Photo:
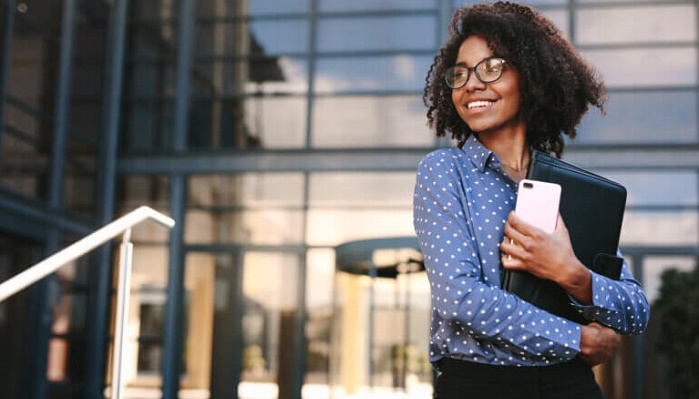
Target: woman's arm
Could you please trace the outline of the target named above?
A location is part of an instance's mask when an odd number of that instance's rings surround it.
[[[475,199],[468,197],[468,187],[463,186],[465,179],[460,176],[456,163],[445,150],[430,155],[419,165],[414,197],[414,226],[420,242],[431,288],[433,317],[437,317],[441,326],[454,326],[454,331],[460,331],[501,348],[507,348],[510,353],[531,358],[573,358],[580,350],[581,328],[578,324],[539,309],[515,295],[500,289],[498,282],[486,279],[484,267],[499,269],[498,245],[501,235],[491,237],[493,241],[484,254],[484,243],[477,238],[476,231],[483,226],[475,225],[470,207]],[[482,265],[488,251],[494,251],[493,264]],[[462,340],[468,337],[453,336],[452,345]],[[433,334],[442,335],[449,333],[441,331],[442,327]],[[503,212],[502,219],[507,217]]]
[[[617,281],[592,272],[583,265],[574,254],[568,233],[563,220],[559,217],[555,231],[549,234],[525,222],[512,212],[505,227],[506,237],[501,244],[503,267],[514,270],[523,270],[542,278],[554,281],[567,291],[577,302],[576,306],[588,319],[597,321],[623,334],[643,333],[647,325],[649,316],[649,305],[639,283],[632,277],[624,261],[621,278]]]

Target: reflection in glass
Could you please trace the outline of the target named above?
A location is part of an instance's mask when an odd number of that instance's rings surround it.
[[[285,206],[300,206],[303,202],[303,175],[299,173],[253,173],[230,175],[192,175],[188,182],[189,191],[187,201],[188,206],[207,207],[229,207],[233,206],[250,207]]]
[[[145,205],[165,214],[169,214],[170,198],[170,194],[169,177],[158,175],[126,175],[120,178],[118,186],[119,187],[120,207],[119,214],[125,214],[139,207]],[[166,244],[170,239],[170,235],[169,231],[153,223],[143,223],[133,230],[132,235],[132,239],[140,242],[151,243],[161,243]]]
[[[411,172],[391,173],[362,173],[338,172],[336,173],[315,173],[310,176],[309,189],[309,204],[314,208],[337,207],[341,209],[364,207],[374,209],[378,207],[410,207],[412,203],[412,193],[415,182],[415,174]]]
[[[238,392],[241,398],[259,398],[263,392],[273,392],[278,390],[277,397],[281,399],[290,398],[291,386],[289,386],[294,365],[295,323],[298,304],[297,296],[299,259],[295,254],[251,252],[244,255],[243,288],[244,305],[242,320],[242,329],[243,337],[241,382],[238,388]]]
[[[306,13],[309,11],[308,4],[308,0],[283,1],[275,0],[254,0],[250,1],[197,1],[197,15],[202,18],[224,18],[254,16],[268,16],[284,14]]]
[[[298,243],[302,242],[303,232],[303,175],[295,173],[263,174],[251,174],[240,175],[215,175],[193,176],[188,181],[187,211],[184,236],[187,243],[221,243],[278,244]]]
[[[134,16],[134,18],[144,19],[171,18],[177,18],[180,7],[180,0],[160,1],[162,0],[141,0],[131,5],[131,12]]]
[[[684,171],[650,172],[644,171],[619,172],[605,173],[604,176],[620,183],[626,187],[628,191],[627,206],[633,207],[654,206],[699,207],[699,177],[695,171]]]
[[[540,6],[561,5],[567,4],[569,2],[566,0],[532,0],[528,2],[527,3],[537,7]]]
[[[320,97],[314,103],[312,138],[313,147],[427,147],[433,144],[435,136],[426,123],[425,108],[420,97],[416,96],[360,96],[338,97]]]
[[[432,56],[398,55],[394,56],[351,58],[319,58],[318,60],[315,84],[316,92],[321,93],[384,91],[411,91],[422,92],[425,76],[432,62]]]
[[[343,242],[361,239],[411,235],[415,233],[412,224],[412,206],[390,209],[362,210],[341,209],[333,210],[319,209],[312,209],[308,211],[307,241],[308,245],[336,245]]]
[[[224,253],[188,253],[186,259],[185,287],[189,305],[187,310],[186,375],[183,380],[181,394],[202,395],[198,397],[255,399],[265,397],[285,399],[291,388],[288,384],[293,374],[293,360],[298,302],[298,284],[299,256],[294,253],[252,252],[242,253],[228,251]]]
[[[255,37],[264,54],[269,54],[302,53],[308,50],[308,40],[310,25],[307,19],[295,19],[285,20],[266,21],[252,21],[251,26],[252,36]]]
[[[697,95],[695,91],[684,90],[670,91],[611,92],[605,105],[606,115],[602,115],[596,110],[592,110],[584,117],[579,129],[578,135],[572,143],[597,144],[667,144],[696,143],[699,139],[697,132]]]
[[[307,102],[305,97],[299,97],[283,98],[266,96],[268,97],[253,97],[246,100],[245,112],[246,124],[257,138],[262,148],[272,149],[285,148],[301,148],[306,146],[306,128]]]
[[[278,0],[255,0],[251,1],[197,1],[198,15],[205,18],[227,17],[268,16],[290,14],[307,13],[309,10],[309,0],[280,1]]]
[[[590,63],[600,70],[608,87],[635,87],[680,86],[695,85],[697,81],[697,51],[695,47],[686,47],[601,50],[583,51],[584,55]]]
[[[612,7],[581,9],[576,12],[576,38],[577,44],[585,45],[592,44],[623,43],[656,43],[682,41],[695,41],[697,36],[696,27],[696,5],[663,5],[665,6],[621,7]],[[633,23],[618,23],[623,20],[634,21]]]
[[[174,104],[172,100],[162,98],[158,99],[135,99],[126,103],[122,112],[122,133],[120,138],[122,146],[126,152],[165,151],[172,146],[170,133],[173,129],[174,113],[173,108]]]
[[[216,243],[228,243],[270,245],[297,244],[302,242],[303,216],[303,211],[290,211],[273,209],[240,211],[218,210],[191,210],[186,213],[184,238],[186,243],[193,244]]]
[[[276,0],[257,0],[249,2],[249,14],[254,15],[284,14],[287,13],[304,13],[309,11],[309,0],[282,1]]]
[[[5,53],[10,58],[5,60],[7,68],[5,79],[0,85],[4,86],[0,106],[5,108],[3,124],[0,128],[0,154],[2,161],[0,165],[0,184],[13,191],[29,196],[39,198],[48,196],[45,178],[49,173],[53,134],[56,103],[56,85],[60,51],[56,38],[60,37],[61,6],[57,1],[28,8],[25,12],[14,13],[14,30],[12,34],[11,52]],[[6,27],[3,23],[0,27],[3,33]]]
[[[280,56],[282,57],[260,58],[254,58],[250,60],[250,67],[249,78],[244,87],[245,93],[258,95],[263,94],[270,94],[303,93],[308,91],[308,79],[307,64],[306,60],[299,58]]]
[[[273,20],[233,21],[226,19],[217,18],[200,20],[197,26],[197,45],[195,49],[198,56],[228,56],[235,55],[239,56],[274,55],[306,52],[308,47],[308,39],[309,25],[307,19],[277,19]],[[247,41],[241,42],[240,33],[242,32]]]
[[[360,11],[375,11],[398,10],[425,10],[434,9],[436,4],[433,0],[384,0],[380,1],[372,0],[354,0],[350,1],[342,0],[319,0],[319,10],[325,12]]]
[[[333,397],[350,398],[377,393],[404,393],[412,397],[427,397],[431,396],[432,370],[427,354],[429,337],[427,330],[430,314],[429,285],[424,269],[420,252],[413,247],[402,247],[410,242],[417,247],[417,240],[413,237],[398,237],[375,240],[365,240],[344,243],[336,247],[335,308],[336,320],[332,327],[330,368]]]
[[[629,210],[625,213],[620,242],[620,246],[628,245],[677,246],[696,246],[699,241],[699,213],[695,211],[659,212]]]
[[[359,51],[386,50],[392,51],[409,50],[432,50],[436,43],[436,20],[434,16],[409,16],[407,17],[376,17],[354,18],[324,18],[319,20],[318,47],[318,52]]]
[[[331,331],[335,318],[333,312],[334,276],[335,264],[335,252],[331,249],[313,249],[308,251],[306,262],[306,316],[305,331],[307,343],[305,375],[302,397],[322,399],[330,397],[329,389],[330,381],[330,367]]]
[[[167,265],[168,259],[168,251],[167,246],[145,245],[134,240],[131,291],[128,319],[125,326],[126,335],[124,337],[122,366],[125,386],[147,392],[158,391],[162,383],[160,376],[162,364],[163,332],[163,312],[167,297],[166,292],[168,281]],[[117,279],[115,275],[112,292],[116,292]],[[109,319],[113,324],[114,320],[113,314]],[[111,376],[111,369],[106,373]],[[112,366],[110,361],[108,368]]]
[[[255,97],[240,99],[205,99],[192,101],[191,118],[193,122],[190,131],[189,145],[193,148],[263,148],[267,149],[286,148],[300,148],[305,146],[306,138],[306,99],[302,97]]]
[[[46,374],[48,380],[53,382],[68,383],[79,373],[84,364],[80,355],[84,348],[82,337],[86,331],[86,312],[88,308],[88,298],[86,281],[90,264],[88,257],[81,257],[61,268],[48,277],[48,288],[52,299],[50,305],[50,337],[48,347],[47,369]],[[11,261],[12,252],[6,248],[0,250],[0,257],[5,257],[4,261]],[[2,330],[0,326],[0,336],[12,342],[12,338],[2,334]],[[16,266],[25,267],[31,262],[27,262]],[[65,246],[69,245],[67,236]],[[4,317],[0,311],[0,320]],[[7,245],[3,241],[0,245]],[[25,249],[21,248],[18,253]]]

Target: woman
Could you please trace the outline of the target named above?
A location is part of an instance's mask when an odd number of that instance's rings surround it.
[[[426,156],[419,165],[414,200],[414,225],[420,241],[431,286],[432,308],[430,359],[439,372],[434,385],[435,398],[603,398],[590,367],[607,361],[613,354],[621,334],[643,333],[650,315],[647,299],[625,263],[619,282],[591,272],[575,257],[564,222],[559,216],[555,232],[548,234],[524,222],[513,213],[517,184],[526,174],[532,148],[560,156],[564,148],[563,133],[573,138],[579,121],[590,105],[603,109],[606,92],[603,83],[552,23],[529,7],[510,2],[465,6],[456,11],[450,25],[450,37],[436,57],[427,77],[424,96],[429,124],[441,136],[449,131],[459,148],[441,149]],[[572,302],[591,322],[583,326],[543,311],[500,288],[502,269],[519,269],[556,282],[568,292]]]

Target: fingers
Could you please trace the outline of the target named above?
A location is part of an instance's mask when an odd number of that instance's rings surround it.
[[[526,264],[517,254],[519,248],[515,245],[509,245],[513,248],[510,250],[506,249],[502,251],[501,261],[504,268],[514,270],[526,270]]]
[[[508,217],[508,220],[504,227],[504,236],[503,244],[508,244],[523,243],[527,236],[522,230],[523,227],[518,223],[521,221],[512,211]]]
[[[581,359],[592,366],[606,362],[613,356],[620,341],[620,336],[612,329],[595,322],[582,326],[581,345],[581,351],[580,355]]]

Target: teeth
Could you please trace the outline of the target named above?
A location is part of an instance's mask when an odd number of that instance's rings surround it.
[[[489,105],[493,102],[491,101],[476,101],[467,104],[468,109],[470,109],[478,107],[484,107]]]

